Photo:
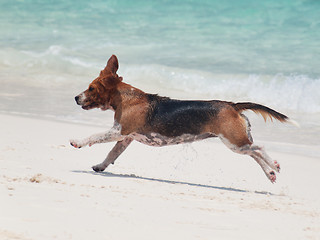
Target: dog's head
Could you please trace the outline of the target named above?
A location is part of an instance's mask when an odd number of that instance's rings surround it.
[[[118,69],[118,61],[116,56],[112,55],[109,59],[106,66],[104,70],[101,71],[99,76],[91,82],[87,90],[86,90],[75,97],[75,100],[77,104],[82,106],[83,109],[87,110],[95,108],[99,108],[102,110],[106,110],[112,108],[110,105],[110,98],[112,94],[116,89],[117,84],[118,84],[122,81],[122,77],[119,77],[116,73]]]

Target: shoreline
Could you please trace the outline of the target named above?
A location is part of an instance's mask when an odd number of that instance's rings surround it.
[[[93,173],[91,166],[102,161],[115,143],[102,144],[82,149],[73,149],[67,141],[71,138],[79,138],[106,130],[100,127],[96,127],[0,114],[1,123],[0,180],[0,238],[9,239],[86,239],[90,238],[107,239],[161,239],[171,237],[193,239],[208,239],[215,235],[220,239],[269,239],[275,236],[279,239],[318,239],[320,235],[320,207],[317,201],[320,196],[320,190],[313,185],[320,181],[319,171],[320,161],[316,158],[272,151],[267,151],[271,156],[280,161],[282,167],[276,184],[271,184],[258,165],[249,157],[233,153],[218,140],[206,140],[189,144],[156,148],[133,142],[117,161],[102,173]]]

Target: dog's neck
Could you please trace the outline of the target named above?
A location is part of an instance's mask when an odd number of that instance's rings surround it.
[[[123,107],[126,106],[133,106],[133,105],[141,103],[141,98],[145,97],[146,93],[141,90],[131,86],[131,85],[122,82],[117,85],[117,87],[111,92],[110,96],[110,100],[108,101],[108,105],[110,105],[113,111],[114,110],[117,114],[117,111],[123,111]]]

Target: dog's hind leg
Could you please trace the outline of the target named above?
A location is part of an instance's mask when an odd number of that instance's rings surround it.
[[[277,161],[273,161],[268,155],[265,151],[264,148],[256,145],[252,145],[251,147],[255,152],[256,155],[261,159],[270,167],[274,170],[278,172],[280,172],[280,165]],[[248,118],[243,114],[239,115],[246,121],[246,131],[248,138],[251,143],[253,143],[253,139],[251,133],[251,125]]]
[[[273,183],[276,181],[276,177],[275,173],[271,167],[269,165],[264,157],[259,151],[260,151],[260,147],[251,144],[247,144],[240,147],[229,142],[229,140],[223,136],[219,136],[222,141],[228,148],[237,153],[251,156],[260,166],[269,180]]]
[[[260,146],[253,145],[253,140],[250,133],[250,126],[249,122],[246,117],[241,116],[240,118],[232,118],[228,121],[222,122],[220,126],[220,132],[218,135],[219,137],[226,146],[233,151],[240,154],[245,154],[250,156],[259,164],[270,181],[274,183],[276,179],[275,171],[279,171],[280,167],[276,162],[275,164]]]
[[[280,167],[278,164],[278,168],[275,163],[274,165],[271,160],[272,159],[267,159],[266,156],[269,158],[266,154],[262,149],[261,147],[254,145],[248,145],[238,149],[238,153],[242,154],[246,154],[252,157],[261,167],[266,175],[273,184],[276,180],[276,175],[274,171],[272,170],[276,170],[278,173],[280,169]]]
[[[254,151],[256,155],[264,161],[265,161],[266,164],[274,170],[278,172],[280,172],[280,165],[277,161],[273,161],[265,151],[264,148],[256,145],[252,145],[251,147]]]
[[[114,164],[115,161],[120,155],[129,145],[133,140],[134,139],[130,137],[126,137],[124,140],[120,141],[118,141],[111,151],[108,154],[106,158],[103,162],[92,167],[93,170],[97,172],[101,172],[105,170],[110,164]]]

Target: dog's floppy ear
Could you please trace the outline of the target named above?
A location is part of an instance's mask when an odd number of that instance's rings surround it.
[[[118,64],[118,60],[116,56],[114,55],[112,55],[109,59],[105,68],[103,71],[105,72],[109,72],[108,71],[114,74],[116,74],[119,65]]]

